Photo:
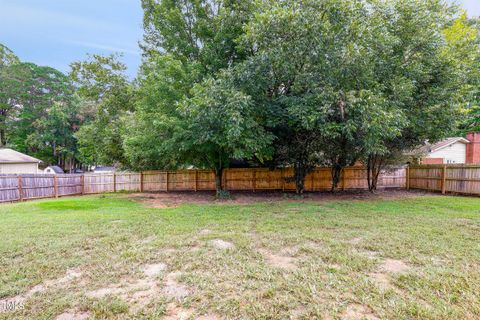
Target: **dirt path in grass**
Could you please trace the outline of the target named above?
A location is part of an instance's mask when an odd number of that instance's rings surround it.
[[[317,202],[350,200],[356,200],[360,201],[367,200],[383,200],[421,197],[426,195],[431,196],[435,196],[436,194],[419,191],[409,190],[393,189],[391,190],[381,190],[373,194],[367,191],[341,191],[337,193],[323,192],[305,193],[302,198],[298,197],[293,193],[271,192],[249,192],[235,191],[231,193],[232,198],[227,200],[219,200],[215,199],[214,192],[173,192],[143,193],[136,193],[128,195],[129,198],[142,202],[149,207],[158,208],[173,208],[183,204],[216,204],[220,205],[239,204],[272,203],[283,201],[302,202]]]

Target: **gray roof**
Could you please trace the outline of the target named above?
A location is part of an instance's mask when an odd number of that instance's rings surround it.
[[[96,168],[95,166],[94,172],[105,172],[116,171],[115,167],[111,166],[97,166]]]
[[[0,163],[38,163],[42,161],[40,160],[35,158],[27,155],[8,148],[3,148],[1,149],[0,150]]]
[[[46,167],[52,169],[55,173],[59,174],[64,173],[63,169],[61,167],[54,165],[52,166],[50,166]]]

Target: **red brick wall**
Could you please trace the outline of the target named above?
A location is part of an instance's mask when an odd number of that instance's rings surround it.
[[[442,164],[444,163],[444,159],[442,158],[424,158],[422,159],[421,160],[421,164]]]
[[[466,148],[466,163],[469,164],[480,164],[480,132],[470,132],[472,133],[468,133],[466,138],[470,141]]]

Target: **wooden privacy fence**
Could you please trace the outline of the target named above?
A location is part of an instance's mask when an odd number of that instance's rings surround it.
[[[444,194],[448,192],[454,193],[480,195],[480,165],[455,165],[430,165],[410,166],[407,170],[407,188],[434,191],[438,191]]]
[[[16,201],[72,195],[125,191],[151,192],[168,191],[208,191],[215,190],[215,176],[213,171],[207,170],[184,170],[182,171],[146,171],[137,173],[125,172],[75,175],[71,174],[49,175],[42,174],[32,175],[0,175],[0,202]],[[270,190],[295,191],[295,183],[290,179],[293,175],[293,169],[283,169],[249,168],[247,169],[225,169],[222,178],[222,185],[228,190],[248,190],[253,191]],[[366,170],[361,167],[349,167],[344,169],[339,186],[341,190],[362,189],[367,189]],[[318,168],[306,176],[305,191],[314,191],[329,190],[331,186],[331,176],[329,168]],[[378,184],[378,188],[406,188],[406,168],[395,168],[382,173]]]
[[[23,174],[21,175],[0,175],[0,202],[17,201],[32,199],[55,197],[70,195],[78,195],[83,193],[83,175],[65,174],[54,175],[38,174]]]
[[[148,171],[137,173],[85,174],[85,193],[92,193],[126,191],[154,192],[159,191],[202,191],[215,190],[215,176],[213,171],[207,170],[186,170],[182,171]],[[248,190],[252,191],[263,190],[274,190],[291,191],[295,190],[295,183],[287,178],[293,176],[293,169],[288,169],[248,168],[244,169],[225,169],[222,178],[222,184],[226,190]],[[345,168],[339,188],[344,190],[353,189],[367,189],[366,170],[360,166]],[[310,191],[330,190],[331,186],[331,176],[329,168],[317,168],[305,178],[305,190]],[[405,180],[406,172],[403,167],[383,172],[379,182],[379,188],[405,188]]]
[[[75,195],[125,191],[151,192],[186,191],[208,191],[215,190],[215,177],[213,171],[205,170],[186,170],[182,171],[163,171],[125,172],[94,174],[68,174],[50,175],[42,174],[0,175],[0,202],[10,202],[30,199],[49,198],[70,195]],[[480,195],[480,165],[422,165],[405,168],[395,168],[382,172],[378,184],[378,188],[397,188],[418,189],[432,191]],[[222,178],[222,185],[228,190],[244,190],[255,191],[268,190],[295,191],[295,183],[290,179],[293,175],[293,169],[279,169],[271,170],[263,168],[249,168],[247,169],[225,169]],[[339,186],[340,190],[367,189],[366,169],[361,167],[349,167],[344,169]],[[330,168],[317,168],[307,176],[305,182],[305,191],[316,191],[329,190],[331,186]]]

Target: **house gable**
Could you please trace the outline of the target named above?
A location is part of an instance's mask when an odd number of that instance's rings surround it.
[[[457,142],[447,144],[442,146],[441,147],[431,151],[428,155],[427,158],[443,159],[443,163],[448,164],[452,163],[456,163],[461,164],[466,163],[466,151],[468,140],[466,144],[464,141],[455,141]]]

